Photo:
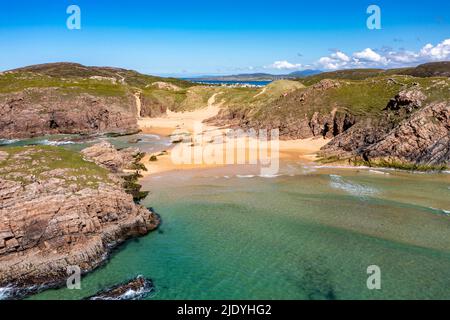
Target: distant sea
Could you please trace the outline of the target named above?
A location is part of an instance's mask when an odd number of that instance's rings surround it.
[[[209,84],[216,85],[220,85],[224,84],[225,85],[229,85],[244,84],[256,86],[264,86],[272,82],[273,81],[231,81],[211,80],[202,80],[188,79],[184,79],[197,83]]]

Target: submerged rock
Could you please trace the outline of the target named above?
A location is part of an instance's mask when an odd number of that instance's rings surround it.
[[[135,300],[142,299],[148,296],[155,291],[154,289],[152,281],[143,277],[144,276],[139,276],[134,279],[111,287],[100,291],[94,295],[85,299],[88,300]]]

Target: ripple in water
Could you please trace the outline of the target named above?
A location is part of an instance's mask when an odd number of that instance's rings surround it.
[[[10,287],[0,287],[0,300],[4,300],[8,299],[11,295],[12,288]]]
[[[18,139],[0,139],[0,146],[4,145],[8,145],[13,144],[19,141]]]
[[[330,186],[335,189],[339,189],[344,191],[352,195],[360,197],[364,197],[371,196],[378,193],[378,190],[374,188],[362,185],[357,183],[351,182],[345,180],[340,176],[331,174],[330,177],[331,179]]]

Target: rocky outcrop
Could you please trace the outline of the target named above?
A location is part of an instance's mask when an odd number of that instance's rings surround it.
[[[414,109],[422,107],[422,103],[427,98],[425,94],[423,94],[421,90],[409,89],[408,90],[404,90],[400,92],[394,98],[390,100],[385,110],[397,111],[404,108],[406,112],[411,113]]]
[[[161,90],[178,91],[182,90],[181,89],[181,88],[173,84],[161,81],[158,81],[153,83],[150,85]]]
[[[120,172],[127,169],[130,170],[135,169],[136,161],[141,159],[143,155],[138,148],[129,148],[118,150],[110,143],[106,141],[102,142],[82,150],[81,153],[86,159],[93,161],[99,165],[112,171],[113,172]]]
[[[153,97],[152,96],[140,94],[141,107],[140,108],[140,116],[143,117],[157,117],[162,115],[166,113],[170,104],[166,103],[164,103]]]
[[[264,130],[279,129],[280,138],[285,139],[326,138],[332,138],[345,131],[356,123],[356,117],[354,116],[344,108],[332,107],[322,110],[318,110],[314,108],[314,103],[315,97],[320,96],[325,90],[332,90],[341,87],[340,81],[325,79],[303,90],[295,90],[286,94],[267,104],[256,107],[243,108],[239,105],[221,109],[218,115],[207,120],[207,122],[218,126],[239,127],[245,129],[266,129]]]
[[[147,279],[142,276],[139,276],[129,281],[106,289],[101,291],[90,297],[86,298],[88,300],[137,300],[142,299],[146,297],[154,291],[153,285],[151,280]]]
[[[136,116],[136,103],[133,95],[113,96],[95,95],[88,93],[68,91],[61,88],[30,88],[14,93],[0,94],[0,138],[24,138],[51,134],[102,133],[106,132],[127,133],[138,131]]]
[[[437,165],[450,163],[450,103],[441,102],[431,104],[414,113],[412,116],[402,122],[392,130],[380,141],[372,145],[367,147],[363,154],[364,158],[370,161],[376,159],[398,160],[427,165]]]
[[[428,166],[448,165],[450,161],[450,105],[449,101],[433,102],[423,107],[426,97],[417,86],[403,91],[391,99],[381,115],[377,119],[371,118],[365,119],[332,140],[329,144],[322,148],[320,155],[327,158],[346,159],[360,159],[369,163],[381,160],[385,163],[392,163],[397,162]]]
[[[83,274],[90,271],[103,263],[112,249],[130,237],[145,235],[159,225],[159,217],[144,207],[134,204],[132,196],[123,190],[122,179],[90,162],[83,161],[79,154],[58,148],[28,147],[19,151],[6,149],[6,159],[0,167],[0,287],[10,287],[10,297],[32,293],[45,287],[58,286],[65,283],[69,266],[78,266]]]

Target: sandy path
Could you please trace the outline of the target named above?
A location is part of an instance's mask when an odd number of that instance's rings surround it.
[[[207,119],[217,115],[220,109],[220,103],[216,104],[216,96],[222,93],[219,92],[214,94],[210,97],[206,108],[196,110],[189,112],[173,112],[168,110],[165,116],[153,118],[141,118],[137,121],[139,126],[143,132],[148,133],[167,135],[174,133],[174,131],[183,132],[193,132],[195,124],[200,123]],[[216,127],[203,125],[203,129],[213,129]]]
[[[265,86],[260,92],[253,97],[254,98],[255,98],[265,93],[267,89],[267,86]]]
[[[139,91],[137,92],[135,92],[134,95],[136,101],[137,115],[137,119],[140,119],[141,117],[141,101],[140,96],[141,92]]]

